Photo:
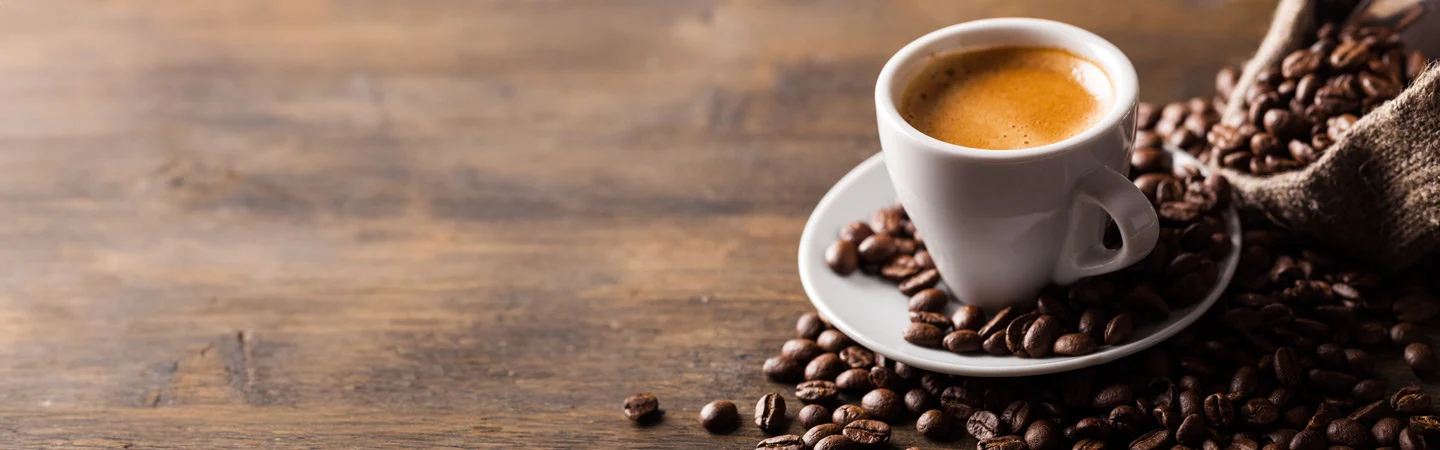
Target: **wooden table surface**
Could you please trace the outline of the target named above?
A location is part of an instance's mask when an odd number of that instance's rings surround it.
[[[203,448],[225,447],[751,448],[762,434],[748,426],[728,436],[712,437],[693,423],[697,409],[712,398],[732,398],[748,413],[758,395],[787,387],[762,379],[759,364],[793,333],[793,318],[809,309],[795,270],[796,245],[805,217],[829,186],[856,163],[878,151],[871,98],[874,78],[888,55],[915,37],[944,25],[991,16],[1037,16],[1075,23],[1112,40],[1136,62],[1146,100],[1163,101],[1210,93],[1215,70],[1246,57],[1268,22],[1273,0],[724,1],[720,0],[424,1],[380,0],[0,1],[0,287],[0,447]],[[656,393],[669,414],[654,427],[633,427],[618,411],[623,397],[638,390]],[[907,426],[901,443],[922,443]]]

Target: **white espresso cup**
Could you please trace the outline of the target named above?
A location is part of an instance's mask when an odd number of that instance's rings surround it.
[[[1022,18],[999,18],[962,23],[932,32],[906,45],[888,61],[878,77],[875,94],[879,133],[888,171],[899,197],[949,289],[960,301],[991,310],[1034,301],[1040,290],[1050,283],[1068,285],[1084,277],[1118,270],[1146,258],[1158,240],[1159,224],[1153,206],[1126,176],[1133,145],[1138,88],[1136,72],[1127,57],[1109,41],[1078,27],[1049,20]],[[1111,83],[1113,99],[1110,108],[1093,127],[1056,143],[1017,150],[993,150],[969,148],[944,142],[922,133],[902,118],[896,107],[911,79],[932,61],[934,55],[1002,46],[1048,47],[1066,50],[1100,65]],[[1107,249],[1102,242],[1107,217],[1116,221],[1123,243],[1118,250]]]

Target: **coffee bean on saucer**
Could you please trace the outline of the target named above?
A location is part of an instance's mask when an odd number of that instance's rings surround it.
[[[871,415],[859,406],[846,404],[836,407],[832,413],[832,422],[839,425],[843,426],[857,420],[869,419]]]
[[[1001,310],[981,327],[978,332],[981,336],[987,338],[996,333],[1005,330],[1013,320],[1022,314],[1013,307],[1008,307]]]
[[[920,311],[912,311],[907,314],[911,322],[927,323],[935,326],[943,331],[951,325],[950,319],[940,313]]]
[[[977,352],[982,350],[983,340],[977,332],[966,329],[960,329],[947,334],[942,341],[943,346],[949,351],[960,354]]]
[[[1041,315],[1034,320],[1025,333],[1023,340],[1023,347],[1028,356],[1038,358],[1048,356],[1053,350],[1055,342],[1063,331],[1063,326],[1058,318],[1050,315]]]
[[[1096,343],[1094,338],[1090,334],[1082,333],[1070,333],[1061,336],[1056,340],[1053,346],[1054,353],[1062,355],[1073,356],[1077,356],[1089,354],[1094,352],[1096,348]]]
[[[626,398],[622,408],[623,412],[627,418],[633,421],[640,421],[647,418],[659,411],[658,400],[654,395],[646,393],[639,393]]]
[[[904,340],[913,344],[925,347],[937,348],[941,346],[944,333],[940,328],[928,323],[912,322],[905,327],[903,335]]]
[[[954,328],[958,330],[971,330],[978,331],[986,324],[985,315],[982,309],[973,305],[962,305],[956,311],[952,316],[952,323]]]
[[[890,439],[891,433],[890,426],[884,422],[868,419],[862,419],[850,423],[845,426],[842,432],[843,436],[849,438],[850,440],[863,445],[873,445],[886,442]]]
[[[839,239],[843,241],[849,242],[857,246],[867,238],[875,234],[871,227],[867,224],[863,222],[853,222],[846,225],[839,233]]]
[[[783,427],[783,423],[785,419],[786,408],[785,401],[778,393],[768,393],[761,397],[757,404],[754,414],[755,420],[755,424],[763,431],[770,433],[780,431]]]
[[[840,435],[842,431],[843,427],[833,423],[829,423],[827,418],[827,422],[819,424],[809,428],[802,437],[802,441],[805,446],[813,448],[823,439],[829,436]]]
[[[699,414],[699,423],[707,430],[713,433],[721,433],[734,429],[738,423],[738,410],[735,404],[727,400],[715,400],[705,405],[701,410]]]
[[[916,422],[916,427],[917,431],[926,437],[932,439],[942,439],[949,436],[952,432],[953,422],[951,416],[937,409],[933,409],[923,412]]]
[[[765,439],[758,443],[756,449],[759,450],[804,450],[803,442],[799,436],[786,434]]]
[[[1106,345],[1119,345],[1128,341],[1134,327],[1134,321],[1132,317],[1129,313],[1121,313],[1110,319],[1105,328],[1103,334],[1103,340]]]
[[[840,275],[847,275],[851,273],[858,267],[859,261],[859,257],[858,252],[854,244],[844,240],[840,240],[831,244],[825,251],[825,261],[832,271]]]
[[[948,297],[943,291],[934,288],[930,288],[921,291],[910,297],[908,304],[908,310],[913,311],[938,312],[942,310],[948,301]]]
[[[898,287],[902,294],[909,296],[917,293],[922,290],[931,288],[938,284],[940,277],[937,269],[925,269],[901,282]]]
[[[1372,426],[1371,431],[1372,437],[1377,445],[1383,447],[1390,447],[1396,445],[1399,433],[1406,427],[1405,423],[1399,419],[1391,417],[1387,417],[1379,420]]]
[[[1026,444],[1024,440],[1017,436],[1011,435],[999,436],[981,440],[976,445],[977,450],[1026,450]],[[1086,448],[1085,450],[1103,450],[1103,447]]]

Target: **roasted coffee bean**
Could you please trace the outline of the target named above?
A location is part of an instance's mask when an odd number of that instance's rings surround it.
[[[918,432],[927,437],[933,439],[941,439],[949,436],[952,431],[953,425],[953,419],[947,414],[937,409],[933,409],[923,412],[916,422],[916,428]]]
[[[763,370],[764,374],[769,378],[776,381],[785,382],[792,382],[800,380],[805,373],[806,367],[790,358],[783,356],[775,356],[764,360]]]
[[[1401,388],[1392,395],[1390,401],[1391,407],[1398,412],[1410,414],[1418,414],[1426,412],[1429,408],[1431,404],[1431,398],[1420,386],[1407,386]]]
[[[984,410],[978,410],[969,416],[966,426],[967,432],[973,437],[979,440],[989,439],[998,435],[1002,435],[1006,433],[1006,424],[1002,423],[994,413]]]
[[[794,361],[800,363],[807,363],[815,357],[825,352],[821,347],[811,339],[792,339],[783,343],[781,351],[781,355]]]
[[[876,420],[864,419],[851,422],[845,426],[842,432],[843,436],[857,443],[865,445],[872,445],[886,442],[890,439],[891,429],[887,423]]]
[[[904,409],[904,404],[902,398],[893,391],[881,388],[873,390],[864,395],[861,401],[861,405],[873,418],[881,420],[892,420],[900,416]]]
[[[1350,389],[1357,381],[1356,377],[1347,373],[1336,371],[1317,369],[1311,369],[1307,374],[1311,385],[1318,388],[1329,391],[1345,391]]]
[[[1082,333],[1071,333],[1060,336],[1056,341],[1053,347],[1054,353],[1070,356],[1077,356],[1089,354],[1094,352],[1096,347],[1096,341],[1090,334]]]
[[[925,389],[933,395],[936,395],[948,389],[951,385],[949,377],[943,374],[927,372],[920,377],[920,386]]]
[[[921,291],[910,297],[908,304],[908,310],[913,311],[940,312],[948,302],[948,296],[942,291],[938,289],[930,288]]]
[[[1415,342],[1423,342],[1427,339],[1423,330],[1417,324],[1410,322],[1400,322],[1390,328],[1389,333],[1390,338],[1393,343],[1398,346],[1402,346]]]
[[[838,354],[839,358],[851,368],[867,368],[874,365],[875,361],[875,357],[874,353],[864,348],[857,345],[853,345],[844,349]]]
[[[1229,388],[1229,393],[1236,393],[1247,397],[1255,394],[1258,389],[1259,379],[1254,368],[1250,366],[1243,366],[1238,368],[1232,377]]]
[[[826,250],[824,256],[826,264],[830,267],[833,272],[840,275],[847,275],[855,271],[859,263],[859,255],[855,244],[844,240],[838,240],[830,245]]]
[[[785,418],[786,409],[785,400],[777,393],[768,393],[761,397],[757,403],[754,414],[755,420],[755,424],[763,431],[770,433],[777,432],[783,429]]]
[[[1427,344],[1422,342],[1413,342],[1406,346],[1403,353],[1404,360],[1416,374],[1425,375],[1433,374],[1440,367],[1440,363],[1431,347]]]
[[[1112,409],[1119,406],[1131,404],[1134,400],[1133,390],[1125,383],[1114,383],[1106,386],[1094,394],[1091,402],[1091,406],[1097,409],[1106,410]]]
[[[1406,322],[1422,323],[1430,321],[1440,313],[1440,301],[1428,292],[1416,291],[1402,296],[1395,300],[1392,307],[1397,319]]]
[[[1001,421],[1007,425],[1007,429],[1013,432],[1018,432],[1026,429],[1031,420],[1031,409],[1029,403],[1023,400],[1017,400],[1012,402],[1007,406],[999,417]]]
[[[781,435],[762,440],[756,447],[757,450],[804,450],[803,440],[799,436],[793,435]]]
[[[980,440],[977,444],[977,450],[1027,450],[1027,445],[1024,440],[1017,436],[1011,435],[1006,435]]]
[[[1134,320],[1129,313],[1121,313],[1112,318],[1107,324],[1104,330],[1103,337],[1104,343],[1108,345],[1119,345],[1127,341],[1133,331],[1134,325]]]
[[[805,366],[804,373],[805,380],[832,380],[842,372],[849,368],[835,353],[822,353],[814,358]]]
[[[1186,417],[1176,429],[1175,436],[1176,440],[1185,445],[1198,445],[1204,438],[1206,433],[1205,426],[1205,420],[1198,414],[1193,414]]]
[[[985,315],[982,309],[973,305],[963,305],[956,310],[952,317],[952,324],[956,330],[978,330],[985,325]]]
[[[1365,424],[1370,424],[1387,415],[1393,413],[1387,402],[1380,400],[1364,405],[1351,412],[1347,417],[1351,420]]]
[[[826,422],[809,428],[807,432],[802,437],[802,441],[805,446],[814,448],[822,439],[830,436],[841,435],[843,428],[841,425]]]
[[[838,425],[843,426],[847,425],[852,422],[872,418],[862,407],[856,405],[844,404],[835,408],[832,413],[832,422]]]
[[[810,404],[803,407],[797,414],[797,418],[801,425],[808,430],[822,424],[826,424],[831,423],[831,411],[825,406],[818,404]]]
[[[1348,446],[1354,448],[1368,448],[1372,441],[1372,436],[1370,430],[1366,428],[1363,424],[1347,418],[1339,418],[1330,422],[1326,430],[1326,436],[1331,443]]]
[[[1131,441],[1128,448],[1131,450],[1162,450],[1170,448],[1170,436],[1168,430],[1164,429],[1156,429],[1148,432]]]
[[[1426,415],[1424,416],[1412,416],[1409,420],[1409,427],[1425,435],[1434,435],[1440,432],[1440,417],[1434,416]]]
[[[940,313],[919,311],[912,311],[907,314],[911,322],[926,323],[934,326],[938,328],[942,331],[951,325],[950,319]]]
[[[1106,450],[1107,446],[1105,441],[1100,439],[1080,439],[1072,446],[1072,450]]]
[[[1400,432],[1397,438],[1397,447],[1401,450],[1425,450],[1429,447],[1423,436],[1411,428],[1406,428]]]
[[[1094,438],[1096,439],[1108,437],[1113,430],[1110,424],[1107,420],[1097,417],[1088,417],[1079,420],[1074,424],[1076,437],[1085,438]]]
[[[877,363],[877,365],[869,369],[866,375],[869,387],[884,388],[896,391],[902,390],[905,386],[905,380],[896,373],[895,371]]]
[[[797,319],[796,326],[797,337],[801,339],[814,340],[828,327],[817,313],[807,313],[802,315]]]
[[[1325,432],[1321,430],[1311,430],[1307,429],[1299,432],[1292,438],[1289,446],[1290,450],[1324,450],[1326,447],[1326,439]]]
[[[853,447],[855,443],[847,437],[843,435],[834,435],[823,438],[814,445],[813,450],[847,450]]]
[[[1006,337],[1005,333],[994,333],[987,338],[982,344],[982,350],[988,354],[997,355],[1005,355],[1012,354],[1006,345]]]
[[[1077,332],[1088,334],[1097,339],[1103,338],[1104,329],[1107,323],[1108,318],[1102,308],[1087,308],[1081,315],[1077,328]]]
[[[1386,383],[1382,380],[1370,379],[1359,381],[1353,388],[1351,392],[1353,397],[1358,401],[1375,401],[1383,398],[1386,387]]]
[[[839,239],[849,242],[857,246],[867,238],[875,234],[872,228],[866,223],[857,221],[847,224],[839,233]]]
[[[1013,320],[1022,314],[1013,307],[1007,307],[999,312],[981,327],[977,332],[983,337],[988,338],[994,334],[1005,330]]]
[[[943,337],[945,333],[938,327],[929,323],[911,322],[904,330],[903,337],[907,342],[924,347],[936,348],[941,346]]]
[[[834,384],[836,389],[843,391],[853,392],[858,391],[867,391],[873,388],[869,378],[871,371],[861,368],[854,368],[845,371],[836,376]]]
[[[905,217],[903,209],[896,207],[878,209],[872,214],[869,225],[876,233],[894,236],[902,232]]]
[[[1276,379],[1282,383],[1291,386],[1300,386],[1303,382],[1302,369],[1299,364],[1294,350],[1287,347],[1281,347],[1274,351],[1273,361]]]
[[[1251,399],[1242,406],[1240,413],[1245,422],[1257,426],[1263,426],[1268,425],[1278,420],[1279,416],[1278,408],[1267,398],[1260,397]]]
[[[937,269],[930,268],[922,271],[901,282],[898,287],[901,293],[908,296],[913,295],[922,290],[932,288],[940,282],[940,276]]]
[[[1304,405],[1298,405],[1287,409],[1282,415],[1282,423],[1287,426],[1298,428],[1306,428],[1311,415],[1310,409]]]
[[[1274,444],[1278,444],[1278,448],[1288,448],[1289,444],[1293,438],[1298,433],[1295,429],[1283,428],[1274,431],[1263,436],[1262,442],[1268,442],[1267,445]]]
[[[1063,331],[1063,326],[1057,317],[1047,315],[1040,315],[1030,325],[1023,338],[1023,350],[1031,357],[1037,358],[1049,356],[1053,349],[1055,342]]]
[[[1137,144],[1137,147],[1130,160],[1133,169],[1142,173],[1161,171],[1167,171],[1171,163],[1170,156],[1166,151],[1153,147],[1142,147]],[[1188,135],[1193,138],[1194,134]]]
[[[856,249],[859,259],[867,263],[874,264],[882,264],[886,262],[897,253],[897,246],[895,240],[890,235],[882,234],[875,234],[862,240]]]
[[[944,390],[940,397],[940,401],[941,409],[945,411],[957,420],[967,420],[976,411],[976,407],[983,401],[972,394],[970,390],[960,386],[952,386]]]
[[[1290,402],[1295,396],[1295,391],[1288,387],[1280,386],[1272,390],[1267,397],[1270,401],[1278,407],[1283,407],[1288,406]]]
[[[1029,450],[1062,450],[1067,446],[1059,426],[1054,422],[1047,420],[1039,420],[1033,422],[1025,429],[1024,440],[1027,445]]]
[[[1204,401],[1204,407],[1205,417],[1212,425],[1228,427],[1234,424],[1234,411],[1232,401],[1225,395],[1218,392],[1207,397]]]
[[[640,421],[648,419],[659,411],[658,399],[654,395],[646,393],[640,393],[627,397],[624,402],[622,409],[623,413],[629,420],[636,421]]]
[[[948,350],[955,353],[971,353],[981,351],[984,340],[980,336],[977,332],[966,329],[960,329],[947,334],[942,341],[943,346]]]
[[[823,349],[828,352],[838,352],[849,346],[854,345],[854,342],[840,331],[831,329],[821,332],[819,336],[815,339],[817,344]]]
[[[1344,351],[1346,359],[1346,369],[1356,374],[1363,375],[1372,373],[1374,368],[1374,362],[1367,352],[1359,349],[1348,348]]]
[[[907,391],[904,397],[905,408],[911,413],[917,415],[938,405],[933,395],[923,389],[918,388]]]
[[[713,433],[721,433],[729,431],[735,428],[738,423],[738,410],[735,404],[727,400],[715,400],[703,406],[699,413],[698,420],[702,427]]]

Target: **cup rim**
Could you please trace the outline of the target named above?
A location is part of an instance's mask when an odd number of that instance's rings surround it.
[[[1133,64],[1125,54],[1109,41],[1089,31],[1073,25],[1046,19],[1012,17],[984,19],[960,23],[933,31],[910,42],[894,54],[883,67],[877,79],[875,93],[877,112],[889,125],[908,139],[922,143],[925,150],[950,155],[997,162],[1018,162],[1055,156],[1103,137],[1133,110],[1138,101],[1138,79]],[[900,116],[891,87],[898,72],[917,58],[931,55],[923,49],[936,42],[960,35],[997,28],[1014,30],[1021,33],[1038,29],[1054,30],[1065,34],[1067,43],[1054,46],[1069,49],[1084,46],[1107,57],[1091,60],[1100,67],[1110,79],[1114,97],[1110,110],[1096,123],[1082,132],[1057,142],[1035,147],[1005,150],[981,149],[954,144],[936,139],[920,131]]]

